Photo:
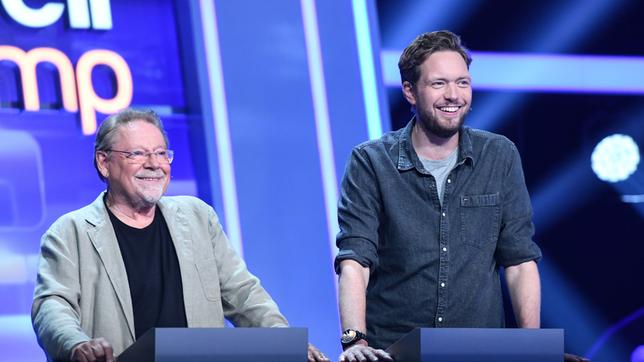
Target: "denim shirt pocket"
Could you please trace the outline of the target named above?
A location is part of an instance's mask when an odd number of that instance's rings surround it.
[[[500,230],[500,207],[499,192],[491,194],[467,195],[460,195],[460,202],[461,241],[465,244],[471,245],[483,249],[495,245],[498,239]]]

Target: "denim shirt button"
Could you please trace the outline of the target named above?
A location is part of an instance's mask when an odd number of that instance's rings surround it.
[[[441,283],[441,285],[440,283],[441,287],[445,287],[445,283]]]
[[[446,252],[448,250],[446,249],[448,248],[444,247],[442,248],[443,252]]]
[[[447,181],[447,183],[451,183],[451,179],[448,178]]]
[[[442,317],[438,317],[438,322],[442,322],[443,318]]]
[[[442,215],[444,217],[447,215],[443,212]]]

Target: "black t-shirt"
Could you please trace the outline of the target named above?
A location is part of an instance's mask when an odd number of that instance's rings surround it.
[[[187,322],[185,312],[181,275],[175,248],[165,220],[157,206],[153,222],[145,228],[140,229],[129,226],[122,222],[108,209],[109,216],[115,231],[127,273],[132,302],[136,337],[137,339],[149,329],[156,327],[187,327]]]

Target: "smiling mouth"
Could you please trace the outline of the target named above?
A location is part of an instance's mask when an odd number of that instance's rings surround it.
[[[137,177],[137,179],[145,181],[159,181],[163,179],[160,177]]]
[[[440,111],[448,113],[455,113],[463,106],[440,106],[442,107],[437,107]]]

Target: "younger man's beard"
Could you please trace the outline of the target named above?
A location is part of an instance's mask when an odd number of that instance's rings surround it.
[[[429,113],[421,112],[417,111],[416,116],[417,122],[420,122],[421,128],[423,131],[432,135],[437,136],[441,138],[449,138],[456,134],[464,124],[465,118],[471,109],[472,108],[468,108],[468,111],[462,115],[459,119],[458,123],[452,127],[443,127],[435,116]]]

